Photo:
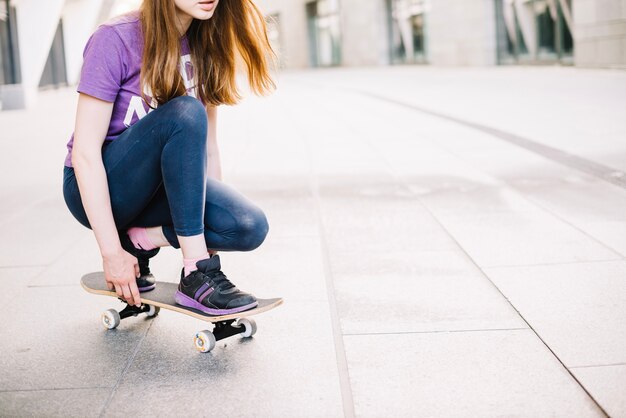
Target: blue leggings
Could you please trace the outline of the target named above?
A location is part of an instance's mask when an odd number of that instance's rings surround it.
[[[165,237],[173,247],[180,248],[177,236],[190,236],[204,234],[208,249],[226,251],[249,251],[258,247],[264,240],[268,231],[267,219],[260,209],[236,191],[219,181],[205,177],[206,155],[207,117],[205,109],[199,101],[187,96],[181,96],[159,106],[103,147],[102,156],[107,178],[114,220],[119,231],[124,231],[131,227],[147,227],[162,226]],[[91,228],[83,206],[73,168],[64,167],[63,195],[71,214],[83,225]]]

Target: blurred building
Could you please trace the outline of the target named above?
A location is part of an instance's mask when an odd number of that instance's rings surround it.
[[[345,65],[349,66],[418,63],[441,65],[475,65],[482,66],[516,64],[559,64],[592,67],[626,68],[626,1],[622,0],[314,0],[256,0],[270,22],[272,42],[280,54],[282,67],[297,68]]]
[[[626,0],[255,0],[268,18],[270,39],[281,58],[281,66],[288,68],[339,66],[362,66],[398,64],[470,65],[526,64],[555,63],[588,67],[626,68]],[[0,0],[0,109],[23,108],[34,100],[39,89],[75,83],[79,75],[83,48],[89,36],[98,24],[110,17],[137,7],[142,0]]]
[[[35,99],[39,89],[75,83],[79,75],[84,45],[98,23],[115,13],[116,6],[121,0],[0,0],[0,105],[2,109],[24,108]]]

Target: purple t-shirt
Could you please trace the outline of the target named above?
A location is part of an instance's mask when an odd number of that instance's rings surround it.
[[[105,141],[113,141],[125,130],[152,110],[142,98],[139,85],[143,51],[143,36],[138,11],[123,16],[99,26],[87,43],[83,55],[84,59],[77,91],[114,104],[111,119]],[[193,70],[187,36],[182,36],[181,44],[180,71],[189,96],[197,97]],[[65,160],[65,166],[71,167],[71,154],[73,146],[74,134],[67,143],[68,153]],[[151,97],[150,93],[146,92],[146,97]],[[154,100],[151,106],[156,107]]]

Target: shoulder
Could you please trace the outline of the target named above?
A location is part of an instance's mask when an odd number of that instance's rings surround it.
[[[143,46],[141,23],[138,11],[125,14],[114,18],[100,25],[93,34],[91,38],[98,38],[106,41],[109,45],[114,44],[122,45],[128,49],[133,49],[138,46]]]

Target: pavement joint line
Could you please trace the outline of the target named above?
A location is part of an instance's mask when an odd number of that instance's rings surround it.
[[[0,266],[0,269],[12,269],[31,268],[44,268],[49,266],[49,264],[34,264],[32,265],[10,265]]]
[[[315,233],[317,234],[307,234],[297,235],[298,234],[291,235],[274,235],[273,238],[276,239],[285,239],[304,238],[318,238],[319,234]]]
[[[111,386],[97,386],[93,387],[79,387],[57,388],[46,388],[28,389],[6,390],[0,390],[0,393],[27,392],[50,391],[54,391],[77,390],[81,390],[104,389],[111,389]]]
[[[307,150],[309,169],[309,188],[313,198],[315,209],[315,213],[319,234],[325,282],[331,320],[331,326],[335,348],[335,352],[344,417],[351,418],[356,416],[347,360],[339,316],[337,308],[337,304],[332,273],[330,266],[328,246],[322,218],[320,201],[319,186],[311,155],[309,139],[299,124],[297,127],[300,132],[300,136]],[[286,113],[291,113],[287,107],[282,106]]]
[[[318,196],[316,199],[316,209],[318,220],[318,226],[321,231],[320,238],[320,243],[323,261],[323,266],[329,304],[332,330],[334,338],[337,363],[339,374],[341,391],[343,402],[344,416],[347,418],[355,417],[354,403],[349,375],[349,371],[339,316],[338,317],[337,303],[335,297],[334,283],[330,267],[328,246],[321,217]]]
[[[623,262],[625,258],[618,253],[619,258],[608,259],[590,260],[577,260],[558,262],[535,263],[529,264],[518,264],[496,265],[484,265],[480,267],[483,269],[510,269],[528,267],[540,267],[544,266],[547,267],[552,266],[567,265],[571,265],[593,263],[602,263]]]
[[[462,119],[457,117],[433,110],[397,99],[392,98],[379,94],[351,88],[340,87],[340,89],[414,110],[432,116],[489,134],[494,137],[532,152],[545,158],[593,176],[625,189],[626,189],[626,172],[609,167],[564,151],[503,130]]]
[[[148,326],[143,336],[138,342],[133,352],[127,362],[124,368],[120,374],[115,384],[112,388],[110,393],[102,408],[98,417],[101,418],[103,417],[113,398],[123,378],[130,367],[139,351],[140,348],[148,333],[151,328],[154,321],[150,321]]]
[[[400,175],[384,154],[379,151],[378,147],[366,138],[363,143],[373,149],[380,158],[385,164],[388,171],[398,184],[407,191],[440,226],[449,236],[472,264],[480,271],[482,275],[505,300],[540,341],[570,376],[579,386],[596,406],[606,417],[611,417],[608,413],[577,378],[573,373],[558,356],[555,352],[532,326],[529,322],[491,279],[476,261],[470,255],[456,238],[435,214],[433,211],[424,204],[419,194],[415,193],[402,175]],[[351,124],[347,124],[351,129],[358,133],[358,129]]]
[[[626,366],[626,362],[621,362],[623,363],[612,363],[606,364],[590,365],[572,366],[568,368],[572,369],[589,368],[605,367],[620,366]]]
[[[457,330],[443,330],[421,331],[410,331],[388,332],[355,333],[344,333],[343,336],[365,336],[388,335],[432,334],[460,333],[475,332],[489,332],[496,331],[494,332],[505,331],[529,331],[530,329],[526,327],[517,327],[515,328],[487,329],[469,329],[465,330],[461,329]]]
[[[76,287],[81,286],[78,284],[48,284],[44,285],[27,285],[26,288],[43,288],[62,287]]]
[[[480,266],[484,269],[502,269],[526,267],[537,267],[548,266],[567,265],[571,265],[593,263],[610,263],[621,262],[625,260],[619,259],[608,259],[606,260],[592,260],[586,261],[576,260],[564,262],[545,263],[541,263],[521,265],[506,265],[484,266]]]

